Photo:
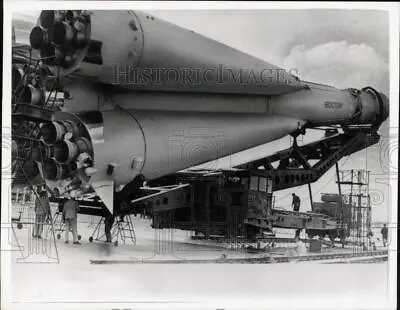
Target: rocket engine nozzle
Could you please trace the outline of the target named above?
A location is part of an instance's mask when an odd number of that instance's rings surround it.
[[[25,86],[24,86],[21,93],[20,97],[19,97],[21,102],[24,103],[35,105],[39,105],[44,102],[43,101],[44,97],[44,93],[42,89],[32,86],[34,85],[29,84]]]
[[[39,19],[39,23],[41,27],[45,29],[49,29],[53,24],[64,19],[66,17],[68,17],[65,11],[59,10],[42,10],[40,14]]]
[[[58,47],[51,44],[44,44],[40,50],[41,57],[44,63],[51,66],[59,66],[63,68],[68,68],[74,65],[77,59],[77,55],[75,50],[70,48],[69,49],[63,48]]]
[[[30,44],[33,49],[39,50],[42,59],[45,64],[63,69],[60,75],[65,75],[75,68],[85,56],[87,51],[91,35],[91,29],[90,16],[86,12],[81,10],[71,11],[55,11],[45,10],[40,13],[37,25],[31,30],[30,37]]]
[[[85,122],[74,114],[63,112],[55,112],[55,121],[42,124],[40,131],[42,139],[41,146],[43,147],[34,150],[35,155],[35,159],[39,159],[43,164],[43,170],[44,178],[51,181],[65,181],[69,182],[72,179],[77,178],[81,180],[82,184],[86,184],[90,177],[85,170],[93,166],[93,150],[92,139]]]
[[[70,121],[58,121],[54,122],[49,122],[42,125],[41,130],[42,139],[46,144],[50,145],[62,140],[67,133],[70,133],[71,135],[76,137],[80,135],[80,131],[77,125]]]
[[[81,153],[86,153],[92,151],[92,147],[90,141],[87,139],[83,137],[78,137],[75,142],[78,148],[80,154]]]
[[[39,49],[45,44],[50,42],[50,36],[48,31],[44,29],[39,26],[36,26],[31,30],[29,38],[31,47],[34,49]]]
[[[65,128],[59,123],[57,122],[53,122],[49,123],[46,123],[42,125],[41,130],[41,135],[44,142],[45,143],[49,145],[61,140],[62,140],[66,132]]]
[[[51,157],[53,156],[53,151],[51,147],[42,143],[40,143],[38,144],[32,148],[31,155],[32,160],[39,162],[46,160]]]
[[[73,27],[67,22],[63,21],[58,22],[54,23],[53,28],[53,43],[57,45],[71,44],[75,37],[75,31]]]
[[[74,171],[74,166],[70,165],[62,164],[57,163],[54,159],[51,158],[46,160],[43,164],[43,170],[45,178],[52,181],[56,181],[60,180],[65,179],[70,176]]]
[[[58,141],[54,146],[54,157],[58,163],[68,163],[70,162],[78,156],[78,146],[74,143],[68,140]]]

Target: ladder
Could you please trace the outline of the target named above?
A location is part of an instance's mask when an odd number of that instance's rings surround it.
[[[52,262],[59,263],[59,258],[56,240],[53,216],[50,211],[43,222],[37,222],[36,215],[29,214],[27,218],[23,219],[24,208],[19,213],[19,217],[11,217],[11,226],[16,245],[11,244],[20,250],[22,256],[17,258],[17,261],[26,263],[33,262],[31,263],[44,262]],[[16,225],[19,230],[25,225],[29,227],[28,232],[28,236],[29,240],[26,249],[19,241],[14,226]],[[38,239],[34,237],[37,223],[43,226],[42,237]],[[55,252],[53,255],[53,248]]]
[[[118,245],[118,241],[121,240],[125,245],[127,240],[131,240],[132,244],[136,244],[136,237],[134,228],[130,215],[125,215],[127,216],[122,216],[117,218],[116,221],[113,226],[112,231],[112,238],[116,237],[115,244],[116,245]]]
[[[60,240],[62,236],[63,235],[61,235],[64,231],[65,233],[66,225],[64,221],[62,211],[58,210],[55,213],[54,218],[52,221],[50,218],[49,222],[51,226],[49,227],[48,231],[49,233],[52,229],[56,234],[56,238],[59,240]],[[80,234],[77,234],[78,241],[80,241],[82,237]],[[70,231],[72,231],[72,229],[70,226]]]
[[[114,241],[114,245],[118,245],[120,241],[126,244],[126,242],[130,240],[132,244],[136,245],[136,237],[134,228],[130,215],[125,215],[127,216],[122,216],[116,217],[115,221],[111,229],[111,237]],[[105,221],[105,217],[101,217],[89,239],[90,242],[97,241],[104,241],[105,237],[104,229]]]
[[[92,234],[89,238],[89,242],[93,242],[93,240],[100,241],[101,241],[104,239],[105,235],[105,232],[101,233],[101,226],[104,225],[105,219],[105,217],[101,217],[98,223],[96,224]],[[94,239],[94,235],[96,234],[96,236]]]
[[[61,238],[61,233],[65,231],[65,224],[63,221],[62,216],[62,212],[58,211],[56,211],[54,217],[52,227],[53,225],[53,228],[49,227],[49,232],[52,228],[56,234],[57,233],[56,237],[59,239]]]

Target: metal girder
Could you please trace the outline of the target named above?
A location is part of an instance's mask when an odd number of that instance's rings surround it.
[[[294,145],[293,147],[278,152],[264,158],[236,166],[235,168],[251,171],[251,174],[273,178],[273,190],[275,191],[312,183],[316,181],[337,162],[342,158],[374,144],[378,142],[380,137],[377,133],[369,133],[362,130],[354,130],[335,135],[324,139],[301,146]],[[298,163],[297,167],[290,166],[290,160],[294,160]],[[280,161],[278,168],[272,168],[271,163]],[[309,160],[319,160],[312,167]],[[300,165],[304,166],[302,168],[298,167]],[[264,170],[259,168],[264,166]]]
[[[271,222],[273,227],[287,228],[292,229],[317,229],[327,231],[329,231],[337,228],[337,222],[333,219],[326,216],[321,216],[320,214],[310,213],[304,213],[287,211],[285,210],[273,209],[272,212]]]

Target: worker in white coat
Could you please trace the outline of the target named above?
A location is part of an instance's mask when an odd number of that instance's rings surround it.
[[[63,210],[63,217],[65,220],[66,227],[65,228],[65,243],[69,243],[69,231],[72,230],[73,240],[73,244],[79,245],[82,244],[78,241],[77,232],[77,215],[79,211],[79,205],[77,201],[75,200],[74,195],[71,195],[69,199],[64,203]]]
[[[297,256],[302,256],[307,254],[307,249],[305,244],[301,241],[299,236],[296,236],[295,241],[296,239],[296,244],[295,249]]]

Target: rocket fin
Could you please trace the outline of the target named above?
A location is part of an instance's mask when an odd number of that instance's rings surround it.
[[[109,211],[113,214],[113,207],[114,185],[114,181],[110,180],[104,180],[100,181],[96,181],[91,184],[93,188]]]

